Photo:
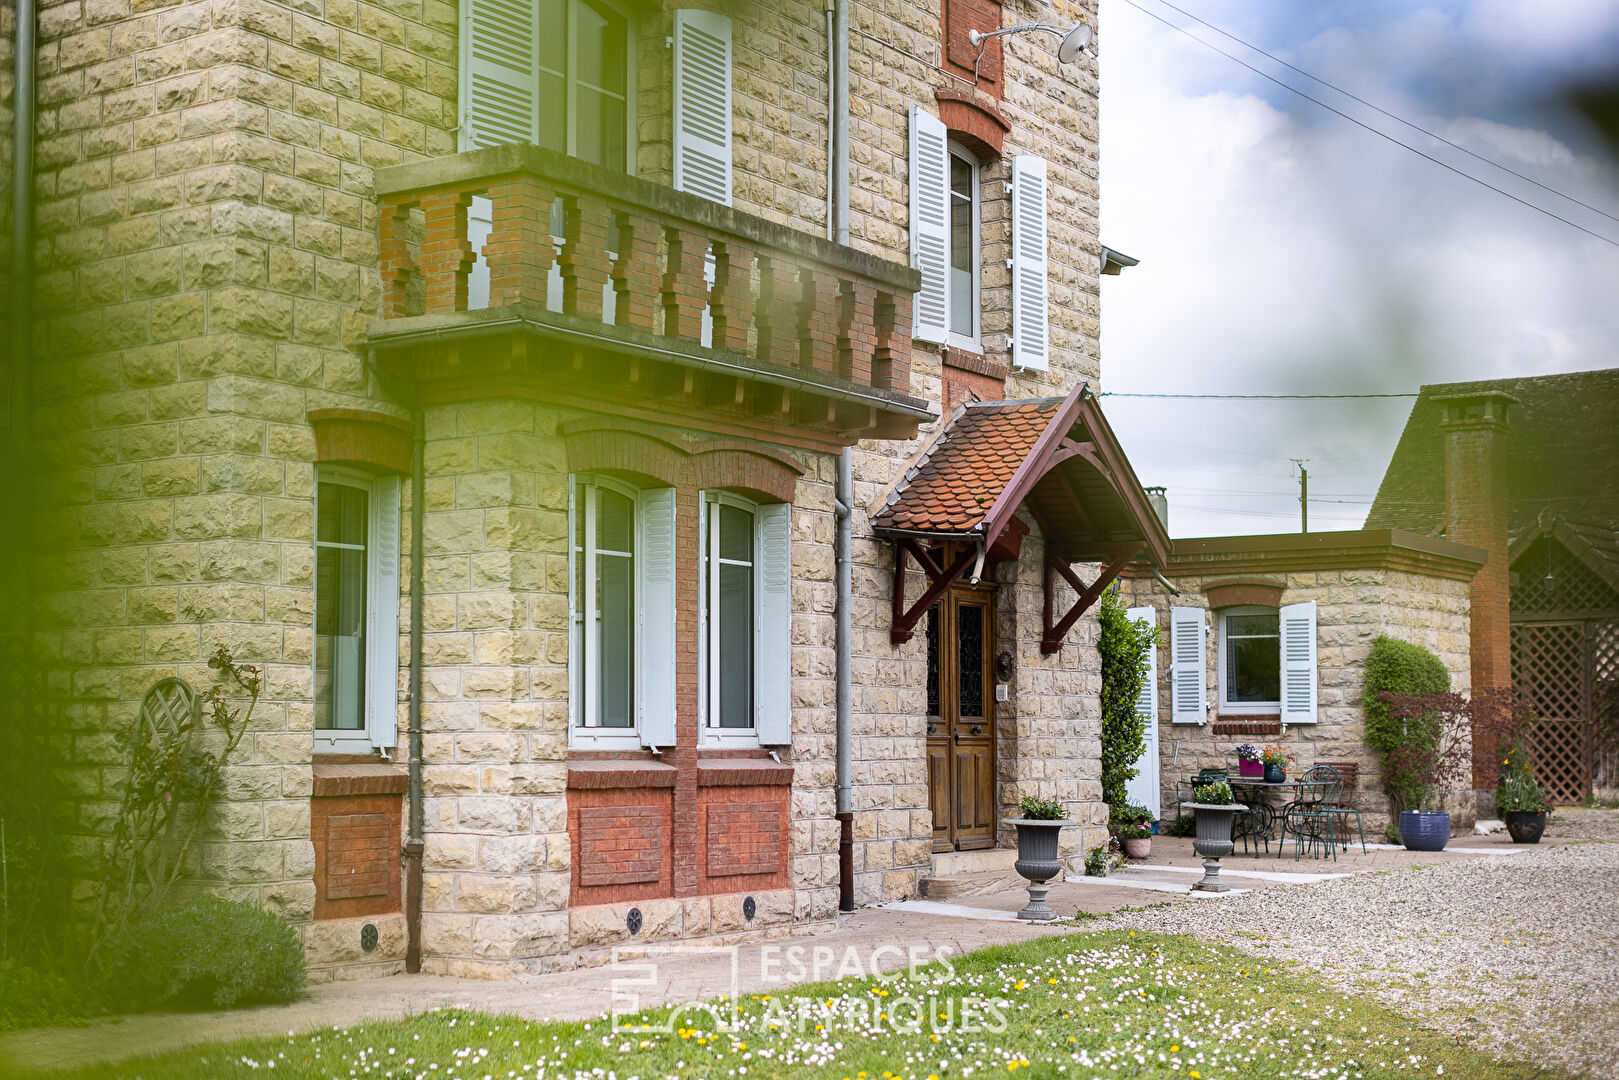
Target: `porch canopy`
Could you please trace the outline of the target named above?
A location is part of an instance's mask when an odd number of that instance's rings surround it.
[[[1016,558],[1027,527],[1014,516],[1026,504],[1046,539],[1043,653],[1059,651],[1067,631],[1127,564],[1139,558],[1159,566],[1167,561],[1171,543],[1087,383],[1081,382],[1066,397],[966,403],[956,410],[871,520],[874,534],[893,540],[896,550],[891,641],[908,641],[921,617],[956,581],[969,574],[976,581],[986,560]],[[914,559],[931,582],[915,604],[905,605],[906,559]],[[1079,596],[1069,610],[1059,616],[1053,608],[1056,578],[1066,581]],[[925,545],[953,541],[966,545],[948,566],[941,566]],[[1072,569],[1073,563],[1101,563],[1096,580],[1084,584]]]

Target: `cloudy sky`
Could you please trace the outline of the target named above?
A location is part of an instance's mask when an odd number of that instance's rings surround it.
[[[1495,169],[1284,68],[1155,0],[1103,0],[1098,45],[1102,74],[1102,239],[1142,263],[1103,283],[1103,390],[1112,393],[1361,393],[1414,391],[1423,383],[1619,366],[1619,245],[1596,239],[1462,178],[1277,86],[1155,18],[1161,18],[1446,162],[1618,242],[1619,223]],[[1611,0],[1482,0],[1426,5],[1378,0],[1171,0],[1177,7],[1406,120],[1619,218],[1619,174],[1581,123],[1545,104],[1559,83],[1619,65],[1619,4]],[[1360,526],[1408,411],[1410,400],[1240,402],[1108,398],[1103,402],[1144,484],[1168,486],[1175,537],[1298,530],[1296,457],[1309,459],[1312,531]]]

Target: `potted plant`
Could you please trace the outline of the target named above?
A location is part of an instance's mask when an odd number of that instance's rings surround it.
[[[1231,836],[1235,814],[1248,808],[1234,801],[1229,784],[1223,780],[1193,787],[1193,802],[1181,804],[1194,812],[1196,824],[1194,851],[1204,857],[1205,875],[1192,889],[1199,891],[1225,892],[1230,890],[1219,878],[1219,859],[1235,851]]]
[[[1251,744],[1241,744],[1235,748],[1239,763],[1239,777],[1246,778],[1261,778],[1264,773],[1264,768],[1261,758],[1261,750]]]
[[[1263,780],[1267,783],[1283,783],[1286,779],[1286,765],[1295,760],[1295,756],[1283,748],[1267,744],[1260,752],[1260,759],[1263,766]]]
[[[1387,703],[1389,719],[1402,725],[1401,741],[1384,754],[1385,786],[1391,791],[1402,791],[1417,805],[1401,807],[1398,822],[1399,839],[1407,849],[1417,851],[1443,851],[1450,837],[1450,813],[1437,809],[1446,791],[1471,775],[1472,760],[1471,737],[1475,720],[1473,703],[1457,692],[1412,696],[1384,692],[1378,697]]]
[[[1152,820],[1152,812],[1139,804],[1127,803],[1113,812],[1111,831],[1119,840],[1124,853],[1133,860],[1149,858],[1152,834],[1149,824]]]
[[[1018,913],[1018,917],[1026,920],[1053,919],[1058,915],[1046,902],[1049,881],[1061,873],[1062,867],[1058,857],[1058,841],[1061,828],[1079,823],[1064,817],[1061,802],[1025,795],[1019,803],[1023,817],[1003,819],[1003,823],[1016,826],[1019,853],[1013,868],[1028,881],[1029,904]]]
[[[1496,809],[1504,821],[1513,843],[1537,844],[1543,833],[1550,808],[1549,802],[1533,774],[1526,771],[1521,774],[1504,776],[1496,794]]]

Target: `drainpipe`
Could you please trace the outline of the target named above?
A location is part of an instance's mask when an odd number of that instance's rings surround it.
[[[852,449],[845,447],[840,454],[837,471],[835,554],[836,601],[835,660],[836,766],[835,781],[836,815],[840,828],[839,851],[839,910],[854,911],[853,811],[852,806],[852,514],[853,504]],[[848,0],[829,0],[832,37],[830,132],[830,224],[833,241],[847,246],[850,238],[849,207],[849,17]]]
[[[829,240],[836,240],[836,199],[834,191],[835,182],[836,130],[838,123],[836,116],[837,104],[835,71],[837,64],[836,0],[825,0],[825,21],[827,45],[828,78],[827,91],[827,161],[825,174],[826,188],[826,235]]]
[[[839,456],[835,505],[836,523],[835,542],[836,613],[835,655],[836,770],[835,774],[836,816],[840,826],[839,855],[839,909],[846,912],[854,910],[852,779],[852,684],[851,676],[852,646],[852,449],[844,447]]]
[[[10,330],[10,431],[14,453],[31,450],[32,301],[33,243],[32,191],[34,183],[36,24],[35,0],[16,0],[14,38],[14,137],[12,183],[12,246],[9,288],[13,305]],[[14,475],[27,492],[31,470],[18,469]]]
[[[406,889],[407,946],[406,971],[419,973],[421,964],[421,925],[423,881],[424,821],[422,769],[423,751],[422,718],[422,692],[424,605],[425,417],[423,407],[418,403],[413,412],[411,480],[411,547],[409,689],[408,833],[404,849]]]

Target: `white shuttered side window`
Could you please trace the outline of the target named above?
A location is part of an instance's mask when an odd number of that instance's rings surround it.
[[[1316,602],[1308,601],[1279,608],[1281,667],[1281,720],[1285,723],[1316,723],[1318,716],[1316,622]]]
[[[791,743],[791,578],[790,503],[758,505],[755,518],[756,602],[755,635],[755,722],[759,742],[764,745],[785,745]]]
[[[1150,727],[1155,725],[1158,705],[1158,650],[1156,641],[1147,651],[1145,658],[1147,670],[1142,690],[1138,698],[1137,710]],[[1156,609],[1149,607],[1129,608],[1126,613],[1129,620],[1145,623],[1156,628]]]
[[[732,23],[728,17],[703,10],[676,10],[675,15],[673,52],[674,188],[726,205],[732,204]]]
[[[636,693],[641,743],[650,747],[672,746],[675,742],[676,659],[675,580],[676,576],[675,531],[676,488],[668,487],[641,490],[638,502],[637,604],[639,631],[636,640]]]
[[[1012,159],[1012,218],[1011,249],[1013,326],[1012,339],[1012,363],[1016,368],[1047,370],[1050,362],[1048,299],[1047,210],[1047,180],[1045,159],[1020,154]]]
[[[369,566],[366,687],[366,724],[370,741],[375,746],[392,748],[397,744],[399,647],[401,488],[398,476],[387,476],[373,482],[371,504],[371,557]]]
[[[944,344],[949,337],[948,276],[949,207],[949,159],[947,131],[942,121],[914,104],[910,112],[910,211],[911,265],[921,273],[921,285],[915,297],[913,335],[915,339]]]
[[[1172,722],[1203,724],[1206,719],[1206,638],[1204,628],[1205,610],[1200,608],[1173,607],[1170,621],[1171,655],[1170,685]]]
[[[460,93],[462,108],[458,147],[463,151],[512,143],[533,143],[538,138],[539,52],[539,5],[525,0],[464,0],[462,10]]]

